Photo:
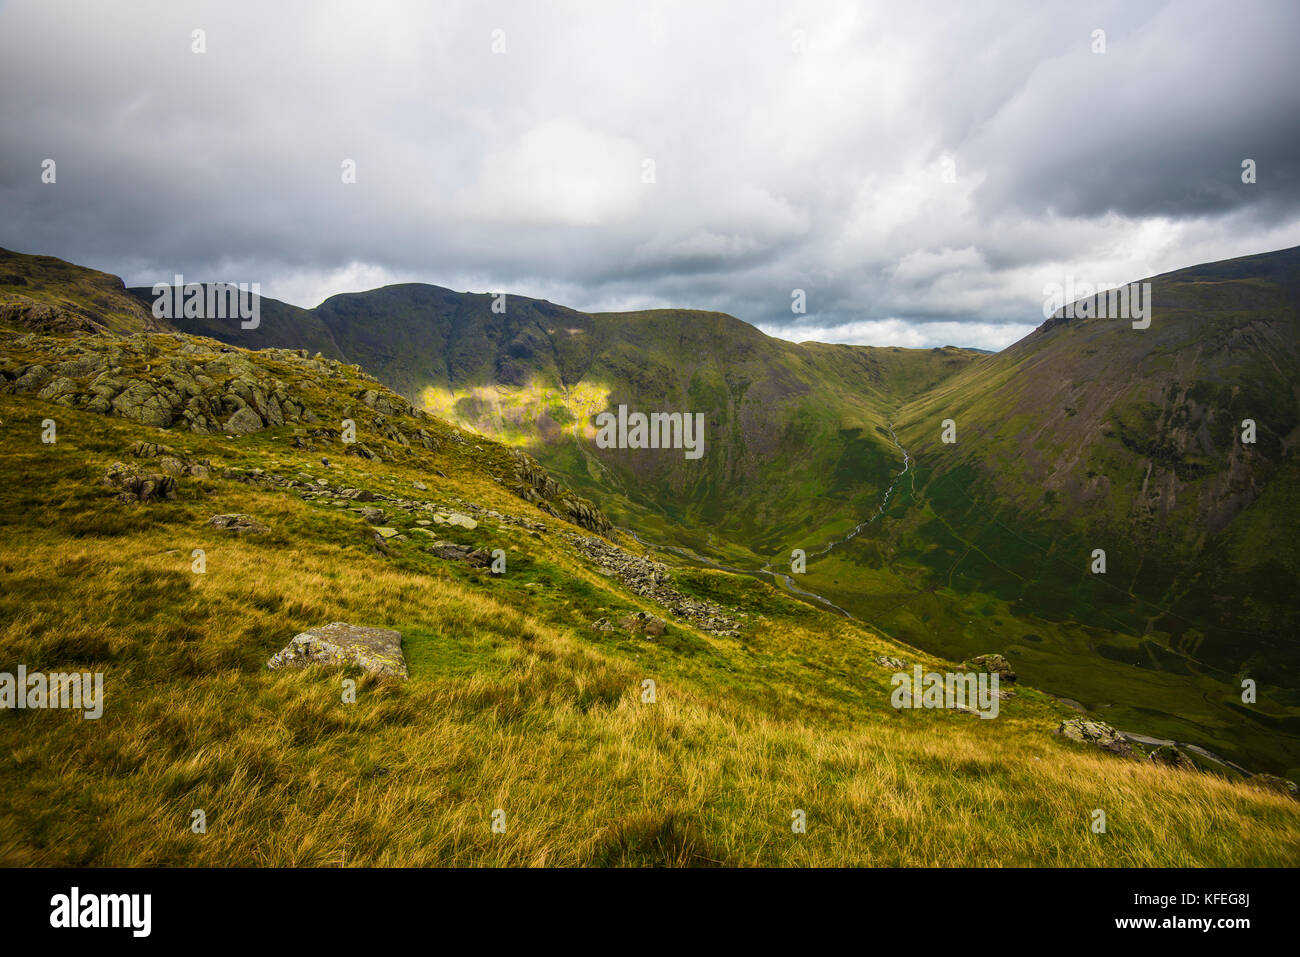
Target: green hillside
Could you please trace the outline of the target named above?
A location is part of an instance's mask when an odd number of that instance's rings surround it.
[[[1,668],[105,674],[104,715],[92,723],[69,711],[5,710],[0,717],[0,863],[12,865],[1073,865],[1090,866],[1300,864],[1300,804],[1223,769],[1183,770],[1108,754],[1051,734],[1072,711],[1020,682],[992,721],[950,709],[895,709],[889,676],[900,666],[950,671],[957,665],[889,640],[874,629],[813,608],[749,577],[648,563],[633,540],[600,538],[601,518],[516,452],[415,410],[356,367],[287,350],[248,352],[186,335],[53,336],[0,332]],[[376,678],[344,666],[270,672],[265,662],[296,633],[332,620],[398,629],[410,678]],[[502,574],[450,555],[499,549],[509,560]],[[627,630],[622,618],[640,613],[667,623],[657,638]],[[1092,832],[1093,809],[1106,810],[1107,833]],[[342,442],[342,419],[357,423],[357,442]]]

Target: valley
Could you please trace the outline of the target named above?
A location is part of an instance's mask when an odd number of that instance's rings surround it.
[[[1019,677],[996,723],[976,735],[1000,790],[1010,781],[992,766],[1021,769],[1030,781],[1052,728],[1078,715],[1124,732],[1137,747],[1174,743],[1201,776],[1231,789],[1256,772],[1297,777],[1300,731],[1295,602],[1300,438],[1300,250],[1278,252],[1151,277],[1151,325],[1143,330],[1098,318],[1048,319],[1035,333],[1001,353],[784,343],[735,318],[675,309],[599,315],[512,296],[503,315],[487,297],[405,285],[329,299],[314,311],[261,299],[258,328],[152,317],[145,291],[114,290],[111,278],[45,257],[0,254],[9,539],[28,541],[27,555],[7,551],[11,648],[26,649],[27,665],[116,661],[140,682],[119,754],[162,700],[177,694],[168,669],[193,675],[209,696],[247,680],[290,630],[322,621],[377,615],[405,647],[419,702],[374,686],[393,716],[364,725],[390,745],[431,760],[431,731],[411,715],[452,706],[436,735],[502,735],[561,779],[567,733],[621,767],[613,726],[680,748],[717,738],[728,723],[791,722],[806,785],[828,773],[822,742],[832,727],[889,737],[891,750],[914,755],[917,742],[892,725],[883,662],[909,661],[940,670],[994,656]],[[622,796],[601,811],[624,823],[598,845],[572,837],[569,863],[655,858],[641,841],[672,845],[680,861],[771,861],[771,849],[737,829],[736,817],[695,820],[711,788],[753,787],[764,749],[778,746],[741,733],[749,771],[709,766],[710,785],[637,823]],[[276,570],[265,580],[242,571],[211,594],[175,569],[209,513],[261,529],[230,551],[240,567]],[[175,500],[111,506],[94,487],[143,481],[127,450],[160,445],[181,463]],[[211,757],[198,778],[99,754],[91,777],[66,786],[208,788],[226,759]],[[692,700],[688,727],[636,714],[637,673],[653,664],[656,677]],[[258,691],[360,743],[355,719],[328,716],[311,702],[311,682]],[[1043,823],[1040,847],[1001,834],[1001,861],[1051,861],[1063,819]],[[152,621],[115,616],[112,639],[75,602],[126,602],[154,610]],[[670,440],[633,440],[617,409],[644,411]],[[515,780],[515,792],[557,814],[557,791],[541,781]],[[1087,789],[1111,773],[1080,769],[1071,756],[1052,773]],[[219,724],[253,760],[274,740],[255,742],[208,713],[195,721]],[[280,728],[322,759],[332,745],[298,725]],[[1142,802],[1162,804],[1169,771],[1142,783]],[[440,847],[433,860],[474,860],[495,850]],[[837,738],[832,751],[873,752],[882,739]],[[60,444],[42,450],[37,424],[57,419]],[[548,858],[543,838],[519,847],[515,862]],[[221,638],[218,622],[238,608],[238,642]],[[153,860],[191,860],[180,844],[160,844]],[[142,804],[122,826],[138,832],[156,810]],[[671,413],[701,424],[675,442]],[[860,861],[883,861],[869,839],[854,852]],[[501,786],[479,762],[474,788]],[[485,570],[498,550],[511,570],[504,576]],[[111,847],[84,848],[85,860],[114,859]],[[1239,424],[1254,420],[1258,442],[1243,445]],[[592,780],[569,781],[570,790],[592,793]],[[1240,687],[1250,679],[1258,700],[1245,702]]]

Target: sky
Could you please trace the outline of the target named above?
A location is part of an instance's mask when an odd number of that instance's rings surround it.
[[[1048,284],[1116,285],[1192,264],[1300,245],[1300,4],[1291,0],[1070,3],[626,2],[142,2],[7,0],[0,12],[0,247],[47,255],[121,275],[130,286],[172,280],[258,282],[264,295],[310,308],[331,295],[418,280],[465,291],[523,294],[590,311],[675,307],[723,310],[781,338],[879,345],[1005,348],[1041,323]]]

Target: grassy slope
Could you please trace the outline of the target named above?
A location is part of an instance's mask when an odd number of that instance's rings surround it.
[[[886,652],[947,670],[937,659],[891,644],[870,630],[794,603],[758,582],[713,572],[677,572],[684,589],[749,611],[752,623],[737,640],[718,640],[677,624],[657,643],[585,628],[595,616],[649,605],[576,559],[558,534],[562,525],[503,491],[463,445],[376,465],[334,453],[335,469],[289,447],[287,426],[236,439],[159,430],[11,395],[0,395],[0,481],[1,669],[104,670],[108,705],[97,723],[63,712],[0,712],[0,860],[13,864],[1060,864],[1064,865],[1300,864],[1300,815],[1294,802],[1213,775],[1178,773],[1065,745],[1048,733],[1064,712],[1042,695],[1022,689],[993,722],[949,712],[897,711],[888,706],[888,673],[871,660]],[[162,442],[218,466],[306,472],[390,494],[421,478],[439,501],[453,495],[549,524],[539,540],[486,524],[468,535],[476,542],[508,549],[511,572],[501,580],[439,561],[402,542],[386,558],[371,551],[365,525],[353,514],[225,478],[185,479],[175,502],[122,507],[95,483],[105,467],[139,439]],[[300,629],[335,618],[401,629],[412,677],[405,683],[363,679],[355,706],[340,702],[341,671],[267,672],[264,660]],[[203,525],[209,514],[247,511],[273,528],[266,538],[234,539]],[[40,421],[50,416],[60,423],[56,445],[39,443]],[[808,834],[790,833],[792,809],[808,811]],[[208,834],[188,830],[193,808],[207,811]],[[1108,834],[1090,833],[1092,809],[1107,811]],[[193,547],[207,550],[207,574],[189,570]],[[639,700],[644,678],[658,682],[657,703]],[[490,832],[495,808],[507,811],[507,834]]]

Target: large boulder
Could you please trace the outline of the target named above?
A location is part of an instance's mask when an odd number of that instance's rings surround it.
[[[102,481],[103,485],[119,490],[117,500],[124,503],[144,503],[172,499],[176,494],[176,482],[174,476],[158,473],[148,473],[122,463],[114,463],[107,471]]]
[[[1178,748],[1172,745],[1161,745],[1149,754],[1149,758],[1155,764],[1180,770],[1198,771],[1196,764]]]
[[[1055,733],[1073,741],[1092,745],[1108,752],[1127,757],[1137,757],[1131,744],[1115,729],[1105,723],[1084,718],[1072,718],[1062,722]]]
[[[259,431],[265,427],[265,423],[255,410],[247,406],[240,408],[229,417],[224,426],[225,432],[236,435],[244,435]]]
[[[401,634],[393,630],[335,622],[296,635],[287,646],[271,658],[266,665],[271,669],[290,667],[300,668],[312,664],[356,666],[369,673],[406,679],[408,674],[401,646]]]
[[[969,664],[989,674],[998,674],[1001,681],[1012,682],[1016,681],[1017,676],[1010,663],[1002,654],[986,654],[971,659]]]

